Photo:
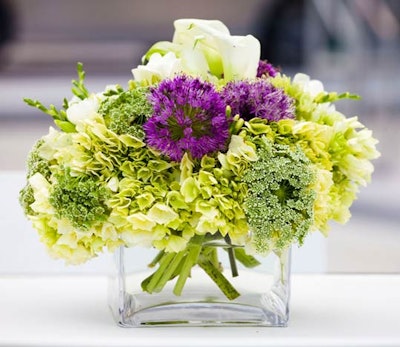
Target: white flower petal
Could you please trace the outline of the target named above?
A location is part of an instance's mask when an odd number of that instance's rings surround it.
[[[150,84],[154,83],[154,79],[160,80],[173,77],[177,73],[181,71],[181,63],[180,61],[173,52],[169,52],[163,56],[159,53],[155,53],[150,56],[149,62],[145,65],[140,65],[136,68],[132,69],[132,73],[136,81],[146,81]]]
[[[66,110],[67,118],[71,123],[76,124],[83,121],[87,119],[94,118],[97,116],[97,112],[99,107],[99,102],[98,98],[95,94],[91,94],[88,98],[76,102],[70,103],[70,107]]]
[[[225,80],[247,79],[254,79],[257,74],[257,70],[260,58],[261,47],[259,42],[253,35],[248,35],[246,36],[216,36],[215,38],[217,46],[222,58],[224,77]]]
[[[324,88],[322,82],[318,80],[311,80],[309,76],[305,74],[301,73],[299,73],[294,76],[293,81],[294,84],[300,84],[306,92],[310,93],[312,97],[316,97],[319,93],[324,91]]]
[[[219,34],[230,35],[229,30],[224,23],[218,20],[185,19],[179,19],[174,22],[175,31],[172,42],[177,44],[193,46],[194,42],[199,39],[212,39],[213,36]]]

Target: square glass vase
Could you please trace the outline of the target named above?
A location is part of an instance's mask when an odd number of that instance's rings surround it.
[[[138,247],[129,248],[119,247],[114,254],[116,268],[114,274],[110,276],[109,289],[109,305],[117,325],[124,327],[183,326],[247,326],[270,327],[283,327],[287,326],[289,315],[290,281],[291,265],[290,260],[291,250],[287,249],[279,254],[271,253],[267,256],[258,258],[259,264],[251,268],[245,267],[236,261],[237,276],[232,276],[231,262],[226,247],[215,246],[218,256],[219,268],[224,276],[240,295],[234,299],[228,299],[217,285],[205,271],[198,264],[193,267],[180,295],[176,295],[172,292],[177,278],[170,281],[159,291],[151,293],[144,292],[141,285],[142,281],[155,271],[147,266],[157,254],[157,250]]]

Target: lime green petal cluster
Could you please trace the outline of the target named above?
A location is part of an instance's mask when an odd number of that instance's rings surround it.
[[[319,173],[324,187],[324,200],[330,208],[321,209],[324,204],[318,203],[318,209],[321,213],[314,226],[325,233],[329,228],[327,222],[333,220],[344,224],[351,216],[349,208],[357,196],[359,186],[367,184],[370,180],[373,170],[373,166],[370,161],[380,156],[376,148],[377,140],[373,138],[371,131],[367,129],[358,121],[356,117],[348,118],[336,110],[334,105],[330,102],[332,98],[326,96],[330,95],[323,91],[322,85],[301,76],[301,78],[296,78],[292,81],[289,77],[278,75],[270,80],[277,87],[283,88],[287,94],[295,99],[296,111],[296,124],[294,128],[294,134],[304,140],[300,145],[309,159],[323,170],[329,171],[331,177],[325,172]],[[350,94],[346,93],[341,96],[353,98]],[[329,197],[325,194],[329,186]],[[315,152],[316,147],[322,150]],[[309,144],[303,142],[308,140]]]
[[[104,120],[100,115],[95,118],[82,122],[77,126],[78,132],[71,135],[71,145],[60,150],[60,163],[71,167],[72,171],[83,173],[88,173],[106,178],[114,177],[121,166],[132,153],[133,160],[136,155],[135,149],[145,146],[143,141],[131,135],[127,134],[119,135],[107,128]]]
[[[166,206],[164,202],[167,193],[174,185],[178,186],[177,178],[179,178],[178,165],[164,160],[156,153],[146,147],[143,141],[129,134],[123,134],[119,135],[107,128],[101,118],[81,124],[84,130],[74,135],[73,145],[75,156],[73,169],[79,172],[83,171],[98,177],[112,193],[106,203],[110,212],[107,220],[115,226],[121,241],[128,246],[137,245],[167,247],[171,250],[181,247],[186,241],[180,236],[175,235],[175,228],[179,228],[180,222],[177,217],[169,224],[162,219],[156,220],[157,208],[162,209],[161,205]]]
[[[126,162],[122,165],[121,169],[125,177],[119,181],[118,192],[108,201],[111,209],[110,219],[121,232],[121,237],[128,246],[140,245],[145,246],[151,246],[169,252],[178,252],[183,250],[194,235],[200,235],[213,234],[222,237],[229,234],[233,241],[243,244],[248,234],[248,229],[243,210],[241,206],[246,192],[246,185],[227,168],[223,169],[215,158],[204,156],[201,161],[194,161],[185,155],[179,166],[172,162],[164,162],[161,158],[155,159],[155,153],[143,147],[142,160],[138,161]]]
[[[257,160],[251,164],[243,179],[248,185],[248,194],[244,202],[244,207],[248,223],[252,232],[252,243],[256,253],[267,254],[271,251],[287,248],[294,243],[302,244],[314,221],[314,205],[316,194],[311,188],[315,180],[315,173],[309,160],[300,149],[292,149],[286,145],[273,144],[263,135],[257,142]]]
[[[96,256],[106,248],[112,250],[123,244],[116,226],[109,221],[111,209],[108,205],[109,198],[116,187],[118,180],[114,174],[118,172],[117,168],[124,159],[124,155],[138,146],[144,146],[143,142],[128,135],[117,135],[106,128],[101,118],[96,117],[79,122],[77,126],[78,132],[64,133],[51,128],[48,134],[41,139],[33,150],[28,162],[29,170],[28,185],[20,192],[20,201],[28,217],[32,221],[34,228],[38,230],[41,240],[47,247],[49,252],[53,257],[65,259],[67,263],[80,264]],[[107,147],[110,153],[116,153],[115,166],[110,165],[103,152],[107,152]],[[110,172],[114,172],[112,176],[107,176]],[[124,153],[118,153],[122,148]],[[85,135],[86,130],[90,136]]]

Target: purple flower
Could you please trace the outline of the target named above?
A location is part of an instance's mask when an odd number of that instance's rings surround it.
[[[278,121],[287,118],[294,118],[294,111],[293,100],[280,89],[276,88],[266,80],[260,79],[254,82],[246,81],[236,81],[230,82],[224,87],[222,94],[226,104],[230,106],[232,115],[239,114],[242,119],[249,120],[255,117],[263,118],[272,121]]]
[[[273,77],[275,77],[277,73],[276,69],[273,66],[273,65],[264,60],[260,60],[259,63],[257,71],[257,77],[262,77],[263,75]]]
[[[151,89],[149,99],[153,107],[154,113],[143,126],[146,136],[146,141],[148,145],[158,150],[175,161],[180,161],[186,151],[194,158],[200,158],[209,153],[226,149],[227,141],[229,134],[229,125],[226,115],[226,105],[211,83],[206,82],[185,75],[181,75],[172,79],[164,80],[156,87]]]

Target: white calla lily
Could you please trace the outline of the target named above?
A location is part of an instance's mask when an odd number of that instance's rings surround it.
[[[225,80],[250,79],[256,78],[257,70],[260,58],[260,44],[258,40],[250,34],[246,36],[230,36],[229,38],[220,36],[216,36],[216,40],[222,60],[224,77]]]
[[[205,38],[208,40],[212,40],[214,35],[219,34],[230,35],[230,31],[224,23],[218,20],[187,19],[179,19],[174,21],[175,32],[173,38],[173,43],[183,45],[189,45],[193,44],[193,38]]]
[[[229,80],[244,78],[255,78],[260,58],[260,43],[256,38],[250,35],[244,36],[231,36],[229,30],[222,22],[216,20],[181,19],[174,22],[175,32],[173,39],[173,44],[178,45],[202,55],[207,63],[209,72],[213,75],[220,79]],[[187,61],[186,65],[195,66],[201,66],[196,72],[201,75],[203,74],[204,64],[198,65],[199,58],[197,54],[190,57],[187,53],[182,56],[182,60],[185,61],[193,57],[197,59],[196,63],[191,64]]]
[[[177,72],[181,72],[201,77],[208,80],[221,79],[226,81],[238,79],[252,79],[256,77],[260,56],[260,43],[253,35],[241,36],[232,36],[226,26],[221,21],[215,20],[184,19],[174,21],[175,31],[172,42],[161,41],[152,46],[144,57],[144,61],[147,61],[147,65],[141,65],[132,70],[135,79],[140,81],[146,80],[150,85],[163,78],[170,77]]]

